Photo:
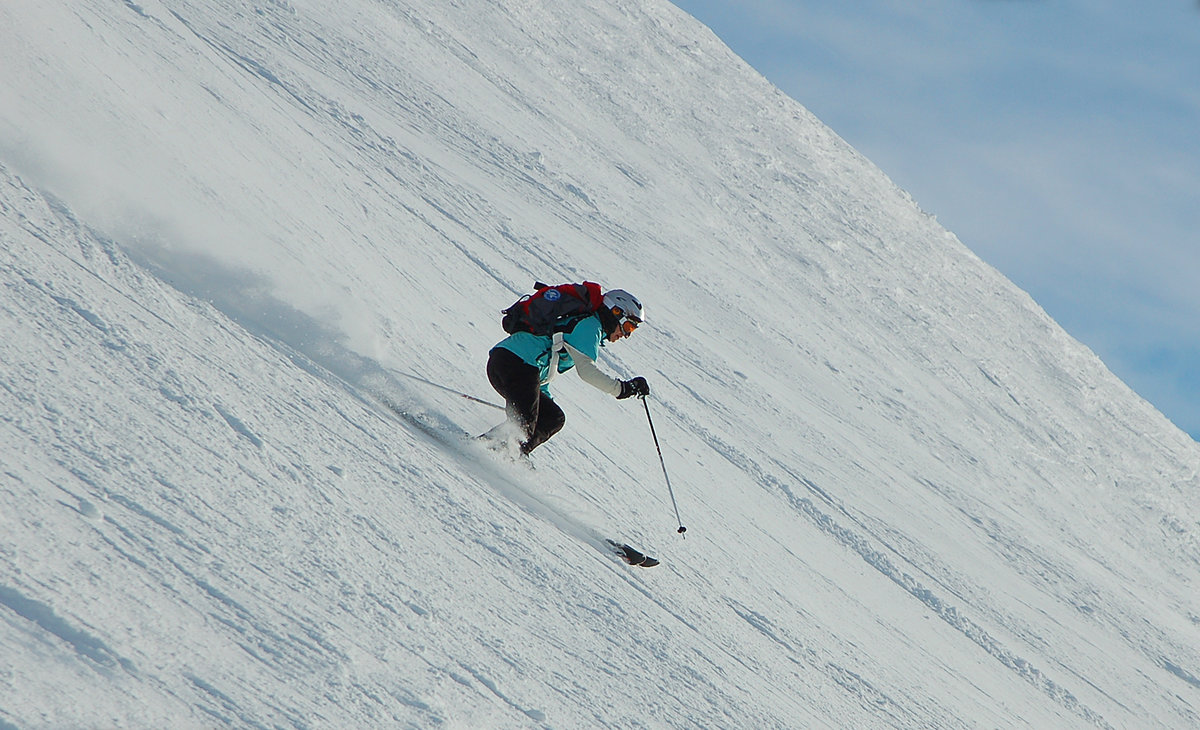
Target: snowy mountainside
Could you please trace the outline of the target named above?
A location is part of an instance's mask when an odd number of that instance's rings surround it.
[[[0,7],[0,223],[3,501],[0,505],[0,727],[1190,727],[1200,724],[1200,639],[1197,447],[852,149],[670,4],[627,0],[544,3],[281,2],[88,1]],[[589,279],[640,293],[650,324],[602,353],[603,367],[650,379],[652,408],[689,537],[681,540],[640,403],[611,401],[570,377],[555,384],[568,429],[537,452],[532,472],[448,435],[490,427],[500,412],[422,381],[495,401],[482,370],[503,307],[536,280]],[[665,560],[651,571],[630,570],[600,549],[607,535],[628,539]]]

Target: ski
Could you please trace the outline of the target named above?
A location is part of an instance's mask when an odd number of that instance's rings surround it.
[[[607,543],[614,553],[630,565],[647,568],[653,567],[659,565],[660,561],[634,548],[627,544],[620,543],[608,538]]]
[[[445,418],[423,410],[404,406],[380,394],[376,394],[377,401],[399,418],[436,442],[453,450],[460,455],[467,455],[463,447],[469,444],[478,444],[502,458],[521,465],[530,470],[535,468],[527,455],[520,454],[516,444],[502,434],[490,432],[478,435],[467,433]],[[661,564],[659,560],[625,543],[606,538],[605,545],[609,551],[631,566],[650,568]],[[525,492],[524,488],[514,482],[508,486]],[[490,481],[494,478],[505,478],[499,474],[486,474]],[[532,507],[529,503],[517,499],[527,507]],[[534,514],[539,513],[535,507]]]

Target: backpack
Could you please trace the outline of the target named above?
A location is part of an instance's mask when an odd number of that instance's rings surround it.
[[[550,335],[557,329],[583,317],[592,314],[603,306],[603,294],[599,284],[585,281],[581,284],[572,283],[550,286],[538,282],[534,284],[535,293],[523,296],[503,311],[502,327],[506,333],[527,332],[543,336]]]

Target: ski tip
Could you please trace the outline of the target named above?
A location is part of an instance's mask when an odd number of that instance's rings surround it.
[[[627,544],[620,543],[614,540],[608,539],[606,541],[614,553],[630,565],[640,567],[649,568],[659,565],[660,561],[635,549]]]

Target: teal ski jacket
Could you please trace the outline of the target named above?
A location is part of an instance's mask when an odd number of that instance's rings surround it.
[[[621,393],[621,381],[603,372],[596,364],[600,348],[604,345],[606,335],[598,315],[594,314],[578,320],[565,332],[557,332],[552,336],[541,336],[526,332],[514,333],[494,346],[512,351],[527,364],[538,368],[542,392],[550,397],[549,384],[558,374],[575,368],[585,382],[615,397]]]

